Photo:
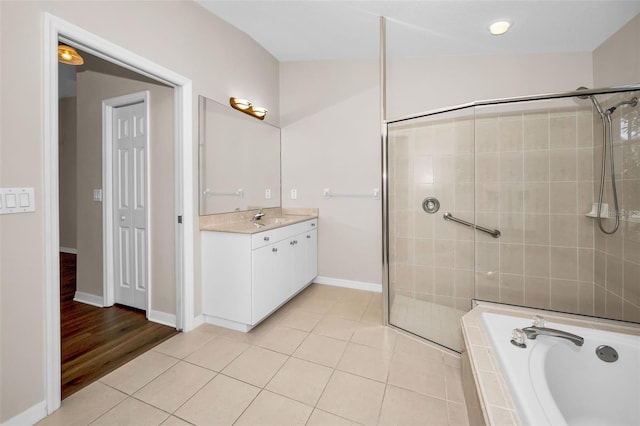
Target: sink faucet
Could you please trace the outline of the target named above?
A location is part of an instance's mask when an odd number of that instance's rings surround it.
[[[262,209],[258,209],[258,211],[251,219],[252,222],[258,221],[259,220],[266,215],[262,212]]]
[[[537,335],[542,335],[561,338],[566,339],[572,342],[577,346],[582,346],[584,342],[584,338],[574,334],[567,332],[555,329],[543,327],[534,326],[530,326],[522,329],[528,339],[536,339]]]

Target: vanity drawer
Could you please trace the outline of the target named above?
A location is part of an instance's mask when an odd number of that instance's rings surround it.
[[[272,229],[267,231],[256,233],[251,236],[252,241],[251,246],[252,249],[256,249],[267,245],[272,244],[280,240],[279,232],[279,228],[275,228],[277,229]]]

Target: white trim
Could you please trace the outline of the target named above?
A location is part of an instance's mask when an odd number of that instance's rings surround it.
[[[312,282],[316,284],[328,285],[367,291],[379,293],[383,292],[382,291],[382,286],[381,284],[365,282],[348,280],[341,279],[321,276],[317,276]]]
[[[147,312],[147,320],[164,325],[175,327],[176,325],[176,315],[148,309]]]
[[[145,131],[146,139],[145,143],[146,149],[145,191],[146,197],[145,227],[147,232],[146,245],[147,256],[150,254],[150,237],[151,233],[150,224],[150,172],[151,166],[150,161],[150,94],[148,90],[102,100],[102,167],[103,207],[102,211],[103,223],[103,284],[104,306],[111,306],[115,303],[114,236],[113,180],[113,110],[118,107],[136,103],[144,103],[145,107],[146,127]],[[151,273],[150,259],[147,257],[146,274],[147,280],[147,298],[145,311],[149,312],[151,305],[151,284],[152,280]]]
[[[76,291],[74,297],[74,301],[83,303],[101,308],[105,307],[104,302],[104,297],[82,292]]]
[[[205,323],[229,329],[246,333],[250,331],[254,326],[247,324],[218,317],[210,315],[203,314],[204,320]]]
[[[205,319],[204,314],[201,314],[194,318],[193,325],[193,327],[194,329],[204,324],[205,323]]]
[[[76,254],[78,253],[76,248],[60,247],[59,250],[61,253]]]
[[[3,422],[0,426],[34,425],[35,424],[44,418],[47,414],[46,405],[47,407],[46,401],[43,400],[34,405],[13,417]]]
[[[61,406],[61,353],[59,303],[60,299],[59,277],[58,158],[58,73],[57,46],[59,40],[106,60],[174,87],[176,140],[176,151],[180,153],[176,179],[179,192],[176,209],[183,218],[183,226],[178,226],[176,246],[176,286],[179,297],[176,302],[177,326],[186,330],[193,328],[194,302],[194,242],[195,238],[194,217],[193,167],[192,106],[192,82],[187,78],[46,12],[43,15],[44,26],[43,37],[43,176],[43,210],[44,268],[43,275],[45,304],[43,361],[44,367],[44,393],[48,415]]]

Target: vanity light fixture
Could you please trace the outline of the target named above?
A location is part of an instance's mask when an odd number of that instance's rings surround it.
[[[505,33],[509,30],[511,26],[511,22],[504,20],[500,20],[502,21],[497,21],[493,23],[489,26],[489,30],[492,35],[501,35]]]
[[[268,111],[266,108],[262,107],[253,106],[251,102],[245,99],[240,98],[230,97],[230,103],[231,107],[254,117],[263,121]]]
[[[69,46],[62,44],[58,45],[58,58],[59,62],[71,65],[82,65],[84,62],[83,58],[77,53],[75,49]]]

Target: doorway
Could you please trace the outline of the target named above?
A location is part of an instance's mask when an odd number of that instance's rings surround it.
[[[189,330],[193,328],[194,318],[193,294],[194,288],[193,256],[194,230],[193,186],[192,105],[191,81],[182,76],[52,15],[44,13],[44,28],[45,40],[43,52],[44,124],[43,141],[44,163],[43,210],[45,234],[45,385],[47,413],[55,411],[60,405],[60,317],[59,248],[58,155],[57,151],[58,141],[58,95],[57,46],[59,40],[93,54],[101,58],[159,81],[174,88],[173,113],[175,118],[174,145],[174,177],[176,193],[172,200],[173,221],[178,224],[175,228],[174,254],[175,274],[175,315],[158,313],[158,322],[171,323],[178,329]]]
[[[154,286],[160,292],[175,294],[174,265],[174,244],[156,244],[150,251],[149,230],[154,229],[154,239],[172,240],[175,226],[171,213],[174,189],[173,93],[174,89],[78,49],[85,62],[79,66],[59,64],[59,185],[61,264],[60,288],[61,354],[62,398],[67,397],[175,333],[175,323],[170,326],[158,324],[153,315],[147,320],[148,307],[160,311],[149,299]],[[157,273],[154,280],[150,281],[151,263]],[[150,214],[151,208],[161,212]],[[162,155],[155,151],[172,153]]]

